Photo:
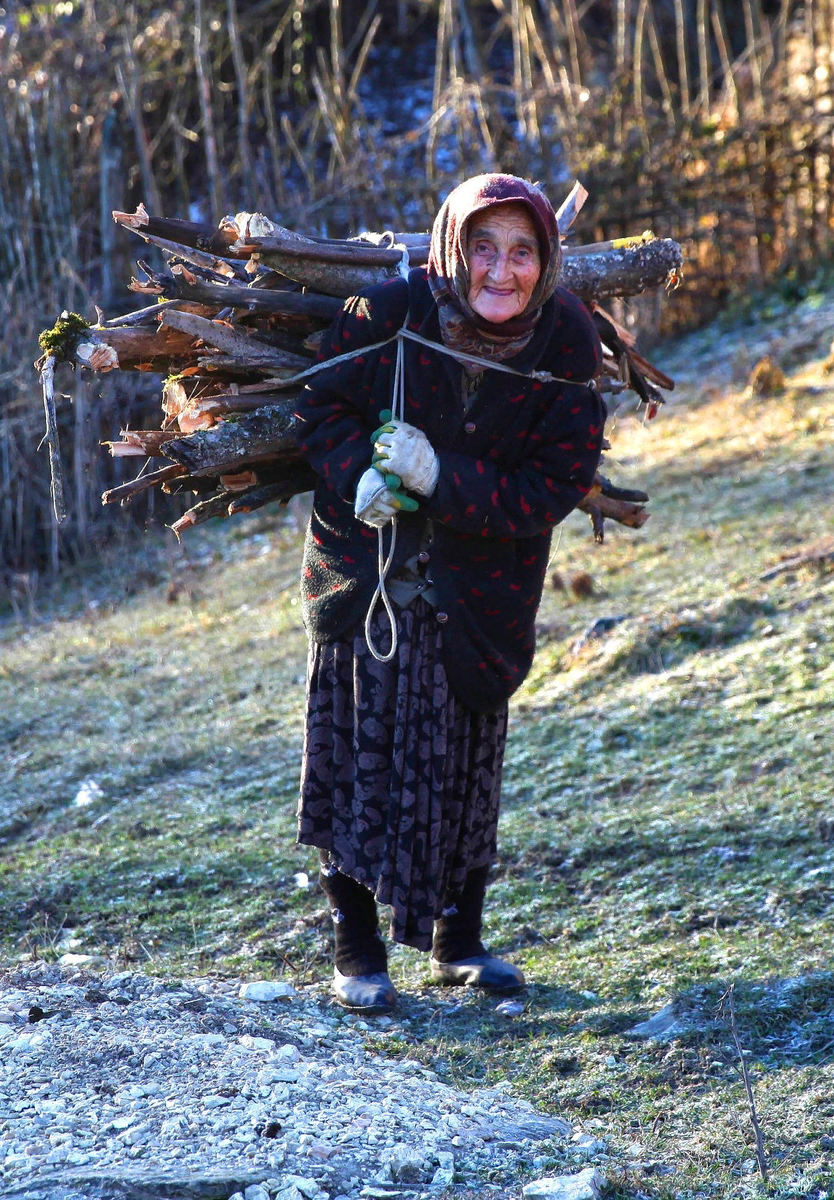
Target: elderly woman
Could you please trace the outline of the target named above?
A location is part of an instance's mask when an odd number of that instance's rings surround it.
[[[377,919],[377,902],[391,906],[391,938],[431,953],[431,977],[441,983],[514,991],[525,983],[519,968],[488,953],[480,939],[487,876],[495,854],[508,699],[526,677],[534,654],[534,632],[553,528],[573,510],[591,486],[600,455],[605,409],[592,383],[602,364],[599,341],[588,312],[574,296],[556,285],[561,256],[555,211],[539,189],[513,176],[490,174],[467,180],[449,195],[434,224],[428,265],[350,299],[326,337],[322,358],[343,358],[307,389],[300,401],[300,447],[319,477],[305,548],[302,585],[305,622],[310,638],[307,715],[299,813],[299,842],[319,847],[322,886],[331,906],[335,937],[334,993],[341,1004],[356,1011],[383,1012],[396,1002]],[[396,515],[396,539],[388,580],[396,631],[382,605],[375,605],[366,635],[365,618],[379,581],[378,528],[385,535]],[[399,328],[425,340],[404,340],[404,413],[390,421]]]

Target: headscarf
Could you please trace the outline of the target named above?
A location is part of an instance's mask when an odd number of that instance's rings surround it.
[[[451,192],[439,211],[433,226],[428,264],[428,283],[437,305],[442,339],[446,346],[489,359],[505,360],[520,352],[531,338],[543,304],[554,292],[561,263],[561,248],[555,211],[539,188],[515,176],[493,173],[476,176],[461,184]],[[493,206],[507,203],[523,204],[528,211],[538,235],[541,268],[538,280],[523,313],[504,322],[492,323],[479,316],[467,302],[470,280],[466,251],[467,227],[472,215]]]

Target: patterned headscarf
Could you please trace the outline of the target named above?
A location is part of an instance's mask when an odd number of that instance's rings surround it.
[[[549,201],[537,187],[515,176],[494,173],[473,177],[454,189],[443,204],[434,222],[428,264],[428,282],[437,305],[442,339],[447,346],[488,359],[506,359],[520,352],[531,338],[543,304],[554,292],[561,263],[561,250],[556,215]],[[527,208],[539,238],[541,272],[527,305],[521,314],[504,322],[492,323],[479,316],[468,303],[470,281],[466,250],[468,222],[474,214],[499,204],[522,204]]]

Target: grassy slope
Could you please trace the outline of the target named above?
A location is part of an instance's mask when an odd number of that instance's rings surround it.
[[[493,947],[510,952],[533,979],[524,1016],[510,1021],[494,1012],[495,1002],[443,994],[428,986],[424,959],[396,949],[391,970],[406,993],[403,1020],[382,1037],[390,1052],[419,1055],[461,1085],[509,1078],[518,1092],[608,1138],[613,1162],[606,1168],[623,1196],[749,1195],[756,1192],[751,1134],[736,1052],[715,1004],[732,981],[778,1195],[815,1196],[833,1184],[825,1138],[834,1136],[834,978],[829,972],[834,854],[829,720],[834,697],[834,579],[812,567],[763,583],[759,574],[793,546],[829,533],[834,394],[820,368],[820,351],[834,324],[830,307],[775,314],[784,358],[819,353],[796,368],[782,397],[753,400],[733,383],[733,348],[743,342],[755,361],[763,329],[702,332],[663,356],[681,382],[677,403],[650,427],[625,418],[615,431],[619,478],[645,484],[654,497],[652,520],[640,534],[612,528],[604,548],[592,546],[584,517],[570,518],[554,552],[554,569],[591,572],[598,594],[581,602],[549,590],[541,611],[541,648],[532,676],[514,704],[498,871],[486,930]],[[68,943],[161,973],[290,973],[326,980],[327,930],[320,894],[294,886],[294,872],[314,869],[313,856],[293,846],[293,809],[300,745],[305,645],[291,586],[300,556],[292,528],[252,521],[191,536],[183,553],[153,545],[124,578],[118,554],[92,578],[75,577],[39,601],[44,621],[0,626],[0,837],[0,945],[7,960],[27,951],[55,957]],[[674,999],[691,1029],[671,1044],[634,1042],[621,1033]],[[629,615],[608,634],[573,651],[576,639],[598,616]],[[85,779],[102,789],[86,806],[74,802]],[[165,603],[170,579],[180,588],[177,603]]]

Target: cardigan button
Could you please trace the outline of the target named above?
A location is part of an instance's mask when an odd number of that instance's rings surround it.
[[[465,424],[464,427],[465,432],[470,433],[475,432],[477,427],[475,423],[470,421]]]
[[[417,556],[418,562],[424,564],[430,562],[430,557],[429,553],[425,551],[421,551]]]
[[[443,624],[448,621],[448,613],[441,611],[436,613],[436,619],[439,623]]]

